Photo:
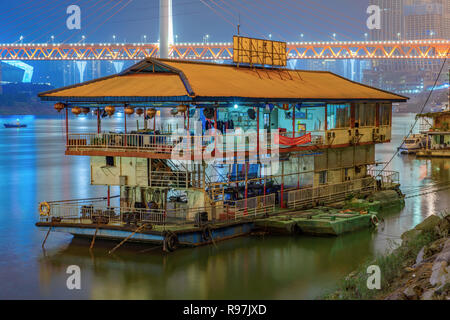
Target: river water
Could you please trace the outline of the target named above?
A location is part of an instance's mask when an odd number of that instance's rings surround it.
[[[399,171],[403,191],[409,196],[404,207],[384,213],[385,225],[377,230],[365,230],[335,238],[254,236],[224,241],[215,246],[179,250],[166,256],[159,249],[147,252],[143,246],[127,246],[110,257],[107,253],[115,244],[97,241],[92,253],[88,251],[89,242],[72,239],[70,235],[53,232],[48,238],[45,251],[40,247],[46,232],[39,231],[34,225],[38,218],[37,206],[40,201],[105,196],[105,188],[101,186],[90,186],[89,158],[64,156],[64,129],[62,117],[48,117],[20,116],[21,122],[29,125],[23,129],[0,129],[0,299],[313,299],[335,285],[337,281],[367,259],[394,246],[402,232],[414,226],[429,215],[450,208],[450,189],[444,189],[450,182],[450,161],[446,159],[417,159],[413,156],[395,156],[389,169]],[[393,119],[393,139],[391,143],[377,146],[376,160],[388,161],[414,120],[414,115],[396,115]],[[78,265],[81,269],[81,290],[67,290],[67,267],[71,265]],[[95,119],[87,117],[71,121],[71,132],[95,132]],[[109,129],[119,129],[124,119],[104,120]],[[16,117],[1,117],[0,123],[15,122]],[[131,120],[128,125],[131,129],[135,123]]]

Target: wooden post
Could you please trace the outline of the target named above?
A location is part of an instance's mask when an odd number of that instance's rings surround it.
[[[238,166],[237,159],[235,165],[235,169],[236,175],[235,173],[236,184],[236,188],[239,189],[238,176]]]
[[[124,108],[124,131],[125,129],[124,136],[124,146],[127,146],[127,135],[126,137],[127,131],[127,123],[126,119],[125,106]]]
[[[292,115],[293,123],[292,122],[293,129],[293,133],[292,137],[295,138],[295,118],[296,106],[294,103],[293,107],[293,111]]]
[[[117,245],[111,250],[107,253],[109,254],[112,254],[115,250],[121,246],[129,239],[135,234],[147,226],[147,224],[144,224],[142,225],[136,229],[133,233],[128,236]]]
[[[187,129],[189,135],[190,129],[190,113],[189,106],[187,106]]]
[[[92,250],[95,242],[96,237],[98,230],[98,226],[96,229],[92,240],[91,243],[89,250]]]
[[[375,120],[376,118],[375,123],[376,127],[379,127],[380,125],[380,103],[376,103],[376,108],[375,106],[376,112],[375,111],[376,116],[375,114]]]
[[[214,156],[216,156],[217,152],[216,154],[217,142],[217,108],[214,108],[214,142],[215,140],[214,147]]]
[[[66,105],[65,112],[65,123],[66,139],[66,145],[70,144],[69,143],[68,126],[69,125],[68,118],[68,108]]]
[[[100,134],[101,130],[101,122],[100,113],[100,109],[101,108],[97,107],[97,133]]]
[[[144,107],[144,118],[143,116],[144,122],[144,130],[147,130],[148,126],[147,119],[146,120],[147,115],[146,111],[146,107]]]
[[[356,105],[355,103],[351,103],[350,106],[350,126],[351,128],[355,128],[356,114]]]
[[[282,171],[281,175],[282,181],[281,185],[280,200],[281,208],[284,208],[284,161],[281,161]]]
[[[261,108],[257,107],[257,126],[256,131],[257,129],[257,160],[259,163],[259,159],[260,143],[260,109]]]
[[[264,206],[266,203],[266,184],[267,180],[266,167],[264,167],[264,185],[263,189],[264,201]]]
[[[107,206],[110,207],[110,187],[108,184],[107,191]]]
[[[247,212],[247,206],[248,190],[248,169],[249,163],[244,163],[245,171],[245,212]]]
[[[50,232],[52,227],[50,227],[48,231],[42,244],[42,248],[44,248],[45,244]]]
[[[127,123],[125,111],[124,112],[124,130],[125,132],[123,133],[127,134]]]

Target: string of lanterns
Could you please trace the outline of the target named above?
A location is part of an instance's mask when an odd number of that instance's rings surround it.
[[[135,112],[138,116],[142,116],[144,114],[144,110],[141,108],[137,108],[135,111],[135,108],[127,105],[124,109],[124,113],[129,116],[133,115]],[[71,108],[71,112],[77,116],[82,113],[87,115],[90,111],[90,107],[79,107],[75,106]],[[179,105],[174,108],[169,112],[174,116],[178,114],[185,113],[188,107],[187,105]],[[150,108],[145,111],[147,118],[152,119],[156,115],[157,111],[155,108]],[[115,106],[109,105],[104,108],[104,112],[111,117],[115,112]],[[64,103],[59,102],[54,105],[54,109],[60,112],[64,109],[69,107]],[[98,113],[97,109],[95,112]]]

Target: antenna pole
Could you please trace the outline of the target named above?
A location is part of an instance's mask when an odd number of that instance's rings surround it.
[[[240,34],[240,12],[238,18],[237,33],[239,37]]]

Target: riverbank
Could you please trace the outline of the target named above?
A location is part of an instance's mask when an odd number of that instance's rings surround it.
[[[339,283],[338,287],[333,292],[321,297],[325,299],[338,300],[359,299],[384,300],[450,300],[450,213],[430,216],[411,230],[404,232],[401,236],[402,244],[387,254],[376,258],[363,264]],[[381,273],[381,284],[380,289],[369,289],[367,285],[368,276],[367,269],[371,265],[379,266]]]

